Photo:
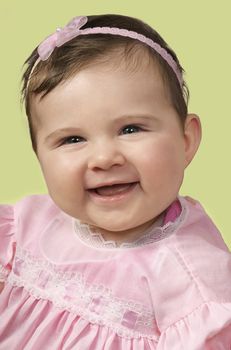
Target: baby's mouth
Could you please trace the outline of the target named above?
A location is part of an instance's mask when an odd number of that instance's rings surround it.
[[[137,184],[137,182],[132,183],[116,184],[108,186],[104,186],[89,190],[89,191],[97,193],[98,195],[105,196],[110,196],[124,193]]]

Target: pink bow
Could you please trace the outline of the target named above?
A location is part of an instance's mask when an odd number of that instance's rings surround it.
[[[80,29],[83,25],[87,23],[87,19],[88,20],[86,16],[79,16],[74,18],[63,28],[58,28],[55,33],[54,33],[46,38],[38,47],[38,53],[41,60],[44,61],[48,59],[55,48],[55,47],[59,47],[61,46],[75,37],[79,35],[80,31]]]

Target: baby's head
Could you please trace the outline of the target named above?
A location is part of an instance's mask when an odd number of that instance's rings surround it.
[[[137,32],[151,39],[167,51],[171,56],[175,62],[182,84],[180,85],[175,73],[166,61],[153,49],[140,41],[125,36],[105,34],[84,35],[75,37],[60,47],[55,49],[47,60],[35,64],[39,57],[37,47],[26,61],[28,65],[23,77],[23,82],[22,95],[25,102],[26,112],[28,116],[29,125],[33,147],[35,152],[37,151],[36,134],[36,120],[32,118],[31,111],[31,101],[37,94],[41,97],[45,96],[56,87],[72,77],[85,68],[100,63],[104,66],[114,65],[113,69],[119,69],[124,62],[128,70],[134,71],[138,70],[146,65],[155,66],[160,73],[171,101],[179,116],[179,119],[183,127],[187,114],[188,90],[182,76],[183,70],[175,54],[155,30],[140,20],[130,17],[119,15],[99,15],[97,16],[87,16],[87,22],[81,28],[81,30],[88,28],[101,27],[115,27]]]
[[[28,66],[24,74],[22,94],[25,102],[33,148],[39,160],[50,194],[54,201],[64,212],[85,222],[107,234],[114,232],[118,236],[132,231],[141,232],[152,223],[176,197],[183,180],[184,170],[191,161],[199,146],[201,134],[199,118],[187,112],[188,91],[182,77],[183,70],[175,54],[156,31],[141,21],[133,18],[119,15],[101,15],[78,19],[70,26],[49,38],[40,47],[40,59],[36,48],[27,60]],[[74,27],[80,20],[81,31],[87,28],[110,27],[124,29],[144,35],[135,39],[117,32],[77,35]],[[100,187],[121,183],[125,184],[137,183],[126,187],[117,186],[117,191],[128,190],[116,195],[110,195],[109,189]]]

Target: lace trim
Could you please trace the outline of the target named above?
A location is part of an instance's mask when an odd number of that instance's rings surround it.
[[[63,272],[50,262],[35,258],[29,252],[18,247],[12,271],[7,279],[13,286],[24,287],[31,295],[37,299],[43,299],[51,301],[57,308],[64,309],[77,314],[92,323],[100,325],[105,325],[110,328],[120,336],[128,338],[134,338],[145,337],[149,339],[157,339],[153,334],[158,334],[158,330],[155,319],[154,312],[144,305],[135,301],[118,298],[112,293],[112,290],[102,285],[89,284],[81,273],[71,272]]]
[[[163,226],[156,226],[156,223],[147,230],[144,235],[133,242],[124,242],[118,246],[116,241],[108,240],[107,242],[100,233],[91,231],[89,225],[81,223],[78,219],[74,219],[74,229],[77,236],[84,242],[89,245],[99,248],[99,247],[110,248],[132,248],[149,244],[159,241],[168,237],[173,234],[185,219],[187,209],[182,197],[178,197],[182,208],[181,213],[178,217],[174,222],[169,222]]]
[[[4,282],[6,281],[9,274],[9,270],[8,270],[1,265],[0,266],[0,282]]]

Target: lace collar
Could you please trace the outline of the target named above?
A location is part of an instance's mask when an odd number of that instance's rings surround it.
[[[186,205],[183,197],[179,196],[178,195],[178,199],[181,205],[181,213],[174,222],[169,222],[162,226],[161,225],[163,218],[164,212],[160,217],[153,225],[146,230],[142,236],[135,240],[131,242],[124,242],[119,245],[117,241],[108,240],[108,241],[104,239],[101,233],[92,231],[89,225],[82,223],[77,219],[74,220],[74,229],[76,234],[81,241],[88,245],[92,247],[101,248],[132,248],[149,244],[154,242],[159,241],[173,234],[183,221],[184,221],[186,213]]]

